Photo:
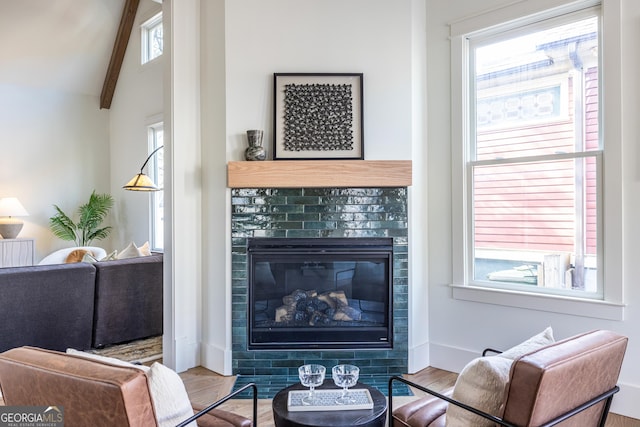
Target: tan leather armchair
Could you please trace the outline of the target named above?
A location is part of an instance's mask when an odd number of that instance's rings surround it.
[[[0,354],[0,386],[6,405],[25,406],[45,406],[56,405],[64,407],[64,426],[71,427],[101,426],[108,427],[128,427],[157,426],[156,412],[150,392],[148,374],[134,367],[120,366],[101,361],[89,359],[70,354],[30,347],[18,347]],[[199,427],[249,427],[253,425],[251,420],[237,414],[214,408],[247,388],[253,388],[253,419],[256,420],[257,408],[257,396],[255,384],[250,384],[241,389],[198,412],[194,409],[194,417]]]
[[[628,339],[613,332],[600,330],[578,335],[549,345],[516,359],[511,366],[509,373],[509,383],[502,417],[493,416],[452,399],[452,389],[441,394],[396,376],[389,380],[389,418],[391,426],[430,427],[441,427],[445,425],[448,405],[455,405],[502,426],[550,426],[565,421],[562,425],[579,427],[604,426],[613,396],[618,391],[617,382]],[[393,381],[399,381],[430,394],[393,410],[392,385]]]

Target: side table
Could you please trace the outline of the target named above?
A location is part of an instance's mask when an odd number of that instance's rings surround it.
[[[272,403],[274,421],[276,427],[357,427],[385,427],[387,404],[386,398],[378,389],[359,382],[352,388],[356,389],[361,388],[368,389],[373,401],[373,408],[364,410],[343,410],[321,411],[299,411],[289,412],[287,406],[288,392],[292,390],[309,390],[298,382],[278,392],[274,397]],[[315,390],[337,388],[326,382]]]
[[[31,238],[17,238],[15,239],[0,239],[0,267],[10,267],[31,266],[34,262],[34,251],[35,241]]]

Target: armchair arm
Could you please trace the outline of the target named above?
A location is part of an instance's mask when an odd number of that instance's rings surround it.
[[[208,413],[230,399],[241,393],[249,388],[253,389],[252,390],[252,401],[253,399],[252,408],[253,426],[257,427],[257,387],[255,383],[250,383],[227,395],[215,402],[205,408],[179,424],[175,427],[184,427],[193,421],[199,418]]]
[[[391,427],[393,425],[392,384],[393,381],[398,381],[427,393],[454,405],[462,408],[484,418],[492,421],[501,426],[510,427],[517,427],[516,425],[506,422],[499,418],[441,394],[415,383],[398,376],[392,376],[388,383],[388,419]],[[577,414],[602,401],[606,400],[602,418],[599,426],[604,426],[614,394],[619,391],[619,387],[617,386],[608,391],[547,422],[539,427],[551,427]]]

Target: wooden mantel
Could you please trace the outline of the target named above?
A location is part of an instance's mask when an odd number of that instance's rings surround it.
[[[228,163],[227,174],[228,188],[289,188],[318,187],[404,187],[412,185],[412,160],[278,160],[276,161],[237,161]]]

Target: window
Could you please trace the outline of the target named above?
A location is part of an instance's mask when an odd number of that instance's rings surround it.
[[[585,1],[581,10],[561,8],[487,25],[486,19],[472,31],[455,33],[457,28],[471,28],[468,22],[452,24],[453,68],[452,75],[459,78],[454,94],[454,130],[454,171],[454,217],[460,220],[460,232],[454,230],[455,272],[454,287],[522,295],[545,295],[598,302],[608,301],[619,302],[621,295],[604,288],[604,217],[603,192],[604,149],[609,143],[603,132],[602,80],[601,7]],[[493,301],[485,294],[484,301]]]
[[[163,51],[163,32],[162,13],[159,13],[141,25],[141,34],[142,40],[141,45],[142,65],[162,55]]]
[[[162,251],[164,247],[164,191],[156,191],[151,193],[151,246],[153,250]],[[164,150],[160,149],[151,157],[149,168],[149,173],[150,177],[159,188],[163,188],[164,178]],[[148,127],[148,134],[150,153],[163,145],[163,123],[157,123]]]
[[[469,38],[471,123],[468,147],[467,175],[470,181],[467,197],[469,209],[470,264],[472,281],[495,287],[525,287],[535,291],[572,293],[579,292],[584,296],[602,297],[597,260],[598,234],[598,177],[601,164],[598,82],[599,60],[599,38],[597,9],[581,13],[500,33]]]

